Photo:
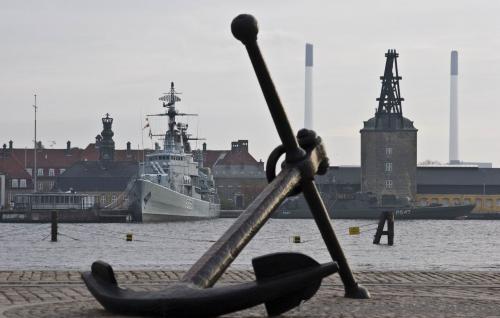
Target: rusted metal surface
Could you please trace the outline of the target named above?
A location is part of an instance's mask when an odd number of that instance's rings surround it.
[[[296,168],[287,168],[263,190],[263,191],[238,218],[232,226],[222,236],[191,268],[181,280],[185,282],[190,282],[200,287],[204,288],[213,286],[217,280],[231,263],[269,218],[271,214],[281,203],[285,199],[287,195],[300,181],[300,171]]]

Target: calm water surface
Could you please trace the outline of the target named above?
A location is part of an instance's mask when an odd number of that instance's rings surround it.
[[[100,259],[110,263],[117,269],[186,269],[197,260],[232,223],[235,219],[220,219],[207,221],[154,224],[59,224],[59,241],[55,243],[50,242],[50,224],[0,224],[0,270],[32,269],[41,270],[88,270],[94,260]],[[356,270],[478,270],[487,271],[500,270],[500,221],[481,221],[477,220],[445,221],[428,220],[396,221],[394,246],[372,244],[376,226],[375,221],[365,220],[335,220],[333,224],[351,267]],[[232,266],[238,268],[249,268],[253,257],[280,251],[293,251],[305,253],[321,262],[328,262],[330,258],[313,220],[277,220],[271,219],[261,230],[235,261]],[[350,226],[361,226],[361,235],[350,237],[347,233]],[[295,244],[290,240],[293,235],[300,235],[303,243]],[[125,233],[133,233],[134,240],[130,243],[125,241]],[[386,237],[382,237],[382,243],[386,243]]]

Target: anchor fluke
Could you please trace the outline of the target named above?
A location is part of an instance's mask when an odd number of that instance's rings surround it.
[[[309,256],[298,253],[276,253],[254,258],[252,261],[257,283],[263,283],[269,280],[277,280],[281,276],[297,272],[305,271],[308,269],[318,268],[322,266]],[[306,285],[302,284],[298,284],[294,286],[288,286],[287,291],[283,293],[280,297],[265,302],[266,309],[269,316],[276,316],[298,306],[303,301],[310,299],[317,291],[321,285],[322,275],[308,281]]]
[[[305,255],[293,253],[277,253],[258,258],[253,260],[257,281],[214,288],[202,288],[191,283],[176,283],[157,291],[136,291],[119,287],[110,265],[101,261],[95,262],[92,266],[92,272],[83,272],[82,277],[89,290],[104,308],[112,312],[122,314],[151,315],[166,317],[212,317],[240,310],[264,303],[269,315],[278,315],[298,305],[304,300],[311,298],[317,290],[323,278],[338,271],[338,265],[334,262],[319,264]]]
[[[97,279],[109,284],[116,285],[117,285],[117,283],[112,266],[107,263],[103,261],[98,260],[93,263],[91,267],[92,275]]]

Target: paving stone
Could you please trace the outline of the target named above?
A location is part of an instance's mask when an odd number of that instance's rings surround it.
[[[370,290],[372,298],[368,300],[356,300],[344,298],[342,284],[337,274],[324,280],[322,286],[314,297],[300,306],[286,313],[285,317],[478,317],[500,317],[500,272],[406,272],[402,271],[374,272],[355,272],[356,279]],[[19,271],[17,272],[0,272],[0,317],[119,317],[105,311],[93,298],[84,285],[78,272],[55,272]],[[116,273],[120,285],[136,290],[158,290],[179,280],[184,271],[120,271]],[[218,285],[241,283],[255,279],[253,272],[246,270],[231,270],[222,276]],[[249,309],[228,315],[226,317],[260,317],[267,316],[264,306],[260,305]]]

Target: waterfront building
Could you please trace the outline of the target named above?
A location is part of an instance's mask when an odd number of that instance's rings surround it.
[[[82,153],[82,149],[76,148],[71,148],[71,142],[68,140],[66,149],[45,148],[40,141],[38,142],[36,156],[37,160],[36,171],[34,171],[34,152],[33,148],[12,148],[12,157],[21,162],[26,172],[33,178],[36,173],[36,192],[48,192],[52,190],[57,176],[63,173],[70,166],[75,162],[78,161]]]
[[[31,177],[24,168],[22,163],[13,155],[12,146],[12,140],[9,143],[9,148],[4,144],[2,149],[0,151],[0,209],[9,208],[13,199],[16,194],[21,194],[28,193],[33,191],[33,183]]]
[[[399,83],[400,77],[398,73],[397,59],[398,55],[395,50],[390,50],[385,54],[386,61],[384,74],[381,78],[382,86],[377,108],[374,117],[364,122],[364,127],[360,130],[361,136],[361,191],[374,193],[380,200],[383,195],[395,195],[401,198],[415,199],[416,193],[417,131],[412,121],[404,117],[401,104],[404,99],[401,97]]]
[[[416,205],[425,206],[435,204],[441,204],[445,206],[475,203],[473,213],[500,213],[500,168],[482,168],[475,165],[436,165],[434,166],[418,166],[416,170],[416,195],[414,201]],[[317,177],[318,186],[322,192],[329,194],[334,193],[340,197],[361,191],[361,179],[362,169],[358,166],[341,166],[339,167],[331,167],[325,175]]]
[[[138,154],[137,152],[133,156],[128,143],[127,150],[130,156],[123,158],[118,158],[115,148],[115,144],[113,138],[114,134],[112,130],[113,119],[108,114],[102,119],[103,131],[96,138],[95,150],[92,154],[98,154],[97,160],[87,160],[88,156],[84,156],[84,160],[77,161],[58,176],[53,190],[65,192],[72,191],[79,193],[85,193],[93,197],[96,205],[101,208],[127,208],[130,201],[130,191],[138,174],[138,161],[134,160]]]
[[[214,176],[214,180],[221,204],[221,209],[228,210],[238,210],[246,208],[264,188],[267,184],[264,169],[264,164],[261,160],[257,161],[249,152],[248,145],[248,140],[239,140],[231,143],[231,150],[207,150],[204,143],[202,153],[204,166],[211,168]]]
[[[97,139],[96,143],[90,143],[84,148],[72,147],[71,141],[67,141],[66,148],[46,148],[39,142],[36,155],[37,161],[37,171],[34,172],[34,154],[33,148],[8,148],[13,158],[22,165],[25,171],[32,177],[33,173],[37,173],[37,192],[48,192],[53,191],[56,179],[75,163],[81,161],[97,161],[100,153],[99,148],[99,142]],[[143,157],[143,150],[131,149],[131,145],[128,141],[125,149],[115,149],[114,155],[117,161],[137,161]]]
[[[13,195],[34,191],[33,176],[36,172],[37,180],[36,192],[40,192],[44,193],[57,191],[55,185],[57,180],[61,176],[71,167],[76,165],[73,171],[75,173],[76,166],[80,166],[83,170],[91,168],[89,167],[85,168],[84,162],[97,162],[102,155],[101,148],[103,145],[105,149],[110,149],[106,141],[102,143],[103,137],[100,133],[96,138],[96,142],[88,144],[85,148],[72,147],[71,141],[67,141],[66,148],[47,148],[40,142],[38,142],[36,155],[37,167],[34,172],[34,152],[33,148],[14,148],[14,142],[9,140],[9,146],[5,145],[1,150],[0,185],[0,193],[5,193],[1,200],[0,205],[4,208],[10,208],[13,201]],[[127,141],[125,149],[114,149],[114,140],[113,143],[113,153],[106,154],[108,156],[112,155],[115,162],[130,162],[133,164],[118,164],[124,166],[137,166],[137,162],[141,160],[148,151],[148,150],[131,149],[131,143]],[[103,198],[108,202],[112,202],[114,194],[110,193]],[[115,191],[119,191],[120,187],[114,187]],[[122,172],[121,168],[116,171],[116,173]]]

